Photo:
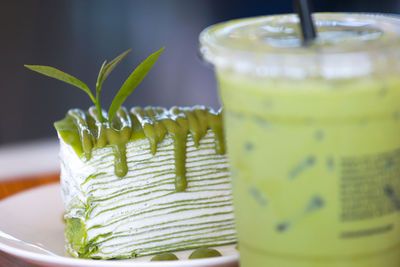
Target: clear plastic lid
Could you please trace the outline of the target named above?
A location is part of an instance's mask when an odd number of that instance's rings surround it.
[[[205,61],[212,63],[218,69],[225,69],[257,76],[298,78],[311,77],[336,78],[349,78],[387,71],[389,65],[391,70],[400,70],[400,18],[393,15],[346,13],[317,13],[313,15],[316,26],[318,37],[311,45],[307,46],[302,45],[301,35],[298,16],[293,14],[269,16],[235,20],[208,27],[200,35],[200,52]]]

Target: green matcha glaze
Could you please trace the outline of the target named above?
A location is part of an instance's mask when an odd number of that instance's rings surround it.
[[[222,113],[213,111],[200,105],[192,108],[182,108],[174,107],[169,110],[157,107],[133,108],[128,112],[123,106],[119,110],[111,123],[107,119],[107,114],[103,112],[104,122],[100,122],[96,107],[92,107],[86,112],[79,109],[73,109],[69,111],[64,119],[55,123],[55,127],[63,141],[70,145],[78,156],[90,160],[92,150],[107,146],[111,146],[115,157],[114,165],[115,173],[118,177],[124,177],[128,171],[126,155],[126,144],[130,141],[134,141],[146,138],[149,142],[151,153],[155,156],[158,144],[164,140],[165,136],[169,134],[174,139],[175,172],[176,170],[175,187],[176,191],[184,191],[187,186],[185,162],[186,162],[186,145],[188,133],[192,136],[195,146],[198,147],[202,137],[204,137],[208,129],[213,130],[215,137],[215,149],[218,154],[225,154],[225,147],[222,128]]]
[[[222,113],[217,113],[213,114],[212,112],[208,112],[207,115],[208,124],[211,129],[215,134],[216,138],[215,147],[217,153],[220,154],[225,154],[225,145],[221,120],[222,122]]]
[[[197,259],[214,257],[218,257],[222,256],[220,252],[214,249],[212,249],[205,247],[201,247],[203,248],[199,248],[192,252],[190,256],[189,255],[189,259]]]
[[[126,154],[126,142],[130,141],[132,129],[132,125],[131,120],[129,114],[125,108],[120,108],[117,113],[110,127],[106,129],[106,134],[108,143],[112,146],[115,159],[114,165],[115,169],[115,174],[119,177],[124,177],[128,171],[127,167]]]
[[[87,237],[84,221],[78,218],[65,218],[66,228],[65,233],[66,237],[70,242],[71,248],[75,251],[82,255],[87,253],[86,249],[84,245],[86,243]]]
[[[176,255],[172,253],[169,253],[165,252],[167,253],[163,253],[153,256],[151,259],[151,261],[170,261],[179,260],[177,256]]]
[[[201,138],[202,137],[203,137],[205,133],[200,124],[197,118],[194,113],[187,110],[185,110],[184,113],[187,119],[189,130],[192,136],[194,143],[197,148],[199,147],[199,142]]]

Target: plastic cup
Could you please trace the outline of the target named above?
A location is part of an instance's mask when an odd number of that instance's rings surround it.
[[[400,267],[400,18],[373,14],[320,13],[314,15],[318,36],[311,46],[302,46],[298,17],[294,15],[279,15],[236,20],[211,26],[200,34],[200,50],[204,59],[214,65],[224,112],[224,125],[231,168],[236,225],[239,243],[241,267],[382,267]]]

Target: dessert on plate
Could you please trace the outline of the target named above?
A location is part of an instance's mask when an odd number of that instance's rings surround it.
[[[234,226],[230,178],[222,130],[222,112],[201,106],[164,108],[158,107],[135,107],[129,110],[121,106],[124,101],[146,75],[161,53],[163,48],[150,56],[133,71],[119,91],[107,112],[100,107],[99,94],[104,80],[121,60],[128,54],[128,50],[109,63],[103,62],[96,85],[96,96],[94,96],[86,85],[72,76],[51,67],[32,65],[25,65],[30,69],[71,84],[84,90],[95,104],[87,110],[73,109],[68,111],[65,118],[55,123],[60,143],[61,179],[62,194],[66,211],[65,215],[66,225],[65,235],[67,252],[76,257],[101,259],[126,258],[194,248],[223,245],[236,242]]]

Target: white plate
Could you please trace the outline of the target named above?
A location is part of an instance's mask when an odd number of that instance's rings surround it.
[[[122,267],[154,267],[159,266],[166,267],[170,266],[179,267],[238,267],[238,254],[234,245],[215,247],[220,251],[223,256],[219,257],[203,259],[156,262],[149,262],[150,256],[127,260],[101,260],[79,259],[69,257],[64,250],[64,225],[62,220],[63,208],[63,204],[61,200],[59,183],[36,188],[5,199],[0,202],[0,232],[3,231],[3,237],[0,236],[0,250],[30,262],[46,266],[71,266]],[[181,259],[187,259],[192,251],[180,251],[175,254]],[[50,255],[36,248],[28,246],[24,242],[30,243],[50,251],[55,255]],[[14,237],[18,240],[14,241],[4,238],[4,234]]]

